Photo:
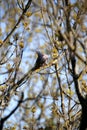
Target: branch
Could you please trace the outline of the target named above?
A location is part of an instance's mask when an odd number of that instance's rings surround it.
[[[25,8],[24,10],[23,8],[23,11],[17,22],[13,28],[3,41],[4,43],[14,31],[15,30],[22,19],[24,14],[25,14],[28,8],[30,7],[32,0],[29,0],[26,5]]]
[[[75,56],[80,60],[86,65],[87,65],[87,61],[86,61],[76,52],[73,50],[75,49],[74,46],[73,47],[69,40],[66,36],[66,35],[62,33],[60,28],[59,27],[59,32],[62,37],[63,37],[66,42],[66,43],[72,52],[74,52]]]
[[[63,100],[64,102],[64,98],[63,94],[64,96],[62,89],[61,82],[57,69],[57,65],[55,63],[56,76],[57,76],[58,84],[60,89],[61,101],[61,106],[63,114],[65,114],[64,110],[65,110],[64,104]],[[58,92],[57,91],[57,93],[58,93]]]
[[[81,104],[82,104],[82,102],[84,99],[80,92],[79,88],[78,79],[75,69],[76,65],[76,61],[74,52],[71,52],[71,60],[72,70],[72,74],[75,87],[78,98]]]
[[[87,126],[87,94],[85,99],[81,94],[79,90],[78,78],[77,78],[75,70],[76,62],[74,53],[71,53],[71,61],[72,67],[73,79],[76,91],[78,98],[80,102],[82,108],[82,112],[80,126],[80,130],[86,130]]]
[[[18,108],[22,102],[24,96],[23,92],[20,99],[20,101],[19,99],[17,106],[6,116],[7,117],[1,118],[0,123],[0,130],[2,130],[5,122],[13,113],[14,115],[14,113]]]

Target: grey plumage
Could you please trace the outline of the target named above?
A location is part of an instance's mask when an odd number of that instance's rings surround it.
[[[40,51],[36,51],[36,52],[38,56],[35,63],[34,67],[32,68],[32,72],[33,71],[39,68],[45,64],[47,59],[48,59],[48,56],[46,54],[42,54]]]

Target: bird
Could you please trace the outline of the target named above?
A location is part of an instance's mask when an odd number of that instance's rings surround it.
[[[36,51],[38,57],[37,58],[34,66],[31,70],[33,71],[40,68],[41,67],[46,64],[47,58],[48,60],[48,55],[44,54],[43,55],[40,51]]]

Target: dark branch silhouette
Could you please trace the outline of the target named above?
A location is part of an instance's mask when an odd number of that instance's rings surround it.
[[[86,130],[87,126],[87,94],[85,99],[84,97],[83,97],[80,92],[79,87],[77,75],[75,69],[76,64],[76,60],[75,57],[74,52],[72,52],[71,57],[71,59],[72,71],[74,83],[77,95],[80,102],[82,108],[82,112],[80,124],[80,130]]]
[[[6,37],[3,41],[4,43],[14,31],[15,30],[22,19],[24,14],[25,14],[28,8],[30,7],[32,0],[28,0],[28,1],[24,9],[23,10],[23,11],[17,22],[13,28]]]
[[[0,124],[0,130],[2,130],[5,122],[13,113],[14,115],[14,113],[19,107],[22,102],[24,96],[23,92],[20,99],[18,102],[17,106],[6,116],[2,118],[1,117]]]

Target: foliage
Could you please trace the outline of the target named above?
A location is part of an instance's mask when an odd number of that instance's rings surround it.
[[[87,7],[86,0],[46,0],[48,1],[40,0],[5,0],[1,0],[0,3],[0,40],[0,114],[1,120],[6,119],[3,123],[3,130],[9,129],[13,130],[17,129],[32,130],[52,130],[65,130],[63,129],[72,130],[79,129],[81,116],[81,113],[84,113],[83,106],[83,99],[84,101],[84,105],[87,111],[87,103],[86,99],[87,89],[87,30],[87,15],[86,17]],[[35,59],[37,58],[35,52],[38,50],[43,53],[47,53],[49,56],[47,63],[43,66],[32,72],[32,68],[34,67]],[[25,94],[23,98],[19,98],[21,94]],[[9,118],[5,118],[5,117],[10,114]],[[13,114],[11,110],[15,110]],[[16,108],[17,103],[17,110]]]

